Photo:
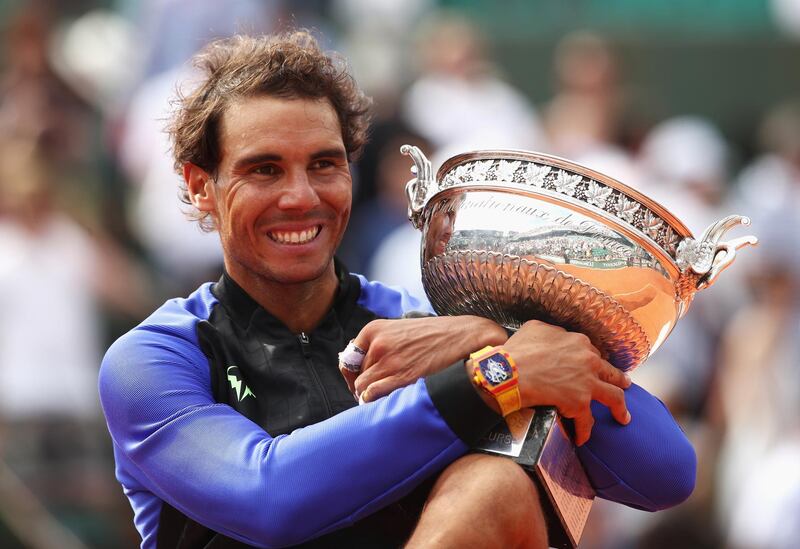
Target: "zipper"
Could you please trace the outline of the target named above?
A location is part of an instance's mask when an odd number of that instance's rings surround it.
[[[310,338],[305,332],[301,332],[298,337],[304,359],[312,375],[312,377],[322,397],[326,412],[327,412],[327,417],[331,417],[333,415],[331,406],[328,397],[321,380],[317,372],[311,359],[310,346]]]

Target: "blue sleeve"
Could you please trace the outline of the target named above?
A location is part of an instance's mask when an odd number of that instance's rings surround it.
[[[664,509],[678,504],[687,499],[694,489],[696,472],[696,457],[693,447],[662,402],[637,385],[632,385],[625,393],[627,406],[632,416],[631,422],[626,427],[616,422],[608,408],[597,402],[592,402],[592,411],[595,422],[589,442],[578,448],[578,455],[598,496],[639,509],[653,511]]]
[[[192,341],[140,327],[113,344],[102,364],[99,383],[102,404],[115,448],[132,466],[124,474],[136,476],[137,483],[194,520],[235,539],[261,547],[293,545],[349,525],[407,494],[419,483],[465,453],[469,446],[456,435],[435,404],[436,396],[423,379],[376,402],[354,408],[327,420],[275,438],[227,405],[215,403],[210,392],[210,376],[207,359]]]
[[[434,314],[433,309],[429,303],[423,302],[412,296],[405,290],[399,287],[387,286],[382,283],[374,281],[368,281],[364,276],[356,274],[361,284],[361,293],[358,301],[359,305],[374,312],[380,318],[400,318],[405,314],[413,311]]]

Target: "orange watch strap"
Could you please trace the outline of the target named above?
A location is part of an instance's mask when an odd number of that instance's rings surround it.
[[[511,387],[501,393],[494,395],[501,409],[501,412],[504,417],[520,409],[521,407],[521,397],[518,383],[516,383]]]

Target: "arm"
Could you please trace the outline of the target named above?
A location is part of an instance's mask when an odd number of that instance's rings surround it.
[[[663,403],[640,387],[633,384],[625,393],[626,403],[632,417],[630,424],[624,426],[615,421],[608,409],[596,402],[592,402],[592,411],[595,421],[591,437],[587,443],[576,449],[592,484],[600,497],[645,510],[654,511],[677,505],[689,497],[694,488],[697,464],[694,449]]]
[[[520,387],[524,407],[543,405],[556,406],[573,429],[579,455],[599,496],[639,508],[651,510],[666,508],[685,500],[693,489],[696,465],[693,448],[662,403],[641,388],[631,385],[621,372],[602,359],[586,337],[531,320],[504,344],[517,362],[520,372]],[[364,370],[355,381],[356,390],[368,391],[366,401],[373,397],[370,393],[385,380],[389,387],[406,385],[418,377],[436,369],[443,361],[431,359],[451,352],[463,357],[486,344],[497,345],[505,339],[504,333],[495,333],[496,323],[475,317],[439,317],[427,319],[373,322],[366,327],[356,340],[367,352],[364,362]],[[497,410],[496,402],[481,392],[487,405]]]
[[[469,356],[471,352],[488,345],[500,345],[508,339],[505,329],[490,320],[475,316],[444,316],[440,317],[408,318],[397,320],[375,320],[366,325],[354,340],[355,345],[366,351],[359,375],[340,367],[341,372],[354,394],[366,402],[370,402],[390,393],[399,387],[403,387]]]
[[[498,420],[474,393],[460,366],[404,388],[379,402],[349,410],[326,421],[274,438],[226,405],[215,403],[211,395],[207,359],[191,341],[149,329],[138,329],[117,342],[107,353],[100,374],[101,401],[116,448],[136,467],[130,473],[153,494],[195,520],[226,535],[258,546],[279,546],[295,544],[348,525],[405,495],[424,479],[465,453],[470,444]]]

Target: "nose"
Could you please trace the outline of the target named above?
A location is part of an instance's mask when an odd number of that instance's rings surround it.
[[[305,170],[297,170],[288,174],[289,176],[285,180],[278,203],[278,208],[284,210],[308,211],[320,204],[320,200],[316,190],[311,183]]]

